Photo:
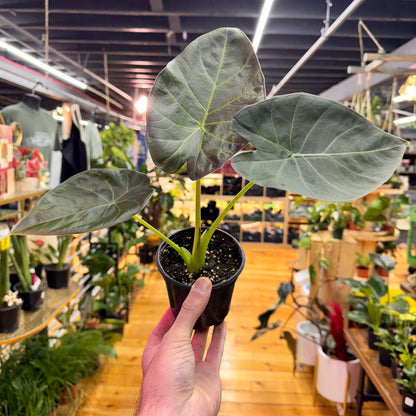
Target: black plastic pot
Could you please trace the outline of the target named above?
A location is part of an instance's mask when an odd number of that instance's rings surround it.
[[[19,323],[20,313],[22,305],[16,305],[11,307],[0,308],[0,333],[9,333],[13,332],[18,329]]]
[[[213,285],[210,299],[206,308],[194,326],[195,329],[209,328],[207,327],[220,324],[228,314],[235,283],[236,280],[242,271],[245,263],[245,256],[242,248],[236,239],[229,234],[221,230],[217,229],[215,233],[220,233],[231,245],[235,247],[235,256],[237,256],[240,265],[236,271],[226,280]],[[156,265],[163,277],[165,281],[169,298],[170,306],[175,316],[179,313],[181,307],[191,288],[191,286],[178,281],[169,276],[164,270],[162,265],[161,254],[168,245],[164,241],[159,247],[156,254]],[[194,228],[189,228],[178,231],[169,237],[173,242],[185,236],[193,236],[194,232]]]
[[[377,350],[380,348],[375,343],[380,341],[380,338],[375,334],[371,328],[368,328],[368,347],[373,350]]]
[[[391,367],[391,358],[390,351],[382,347],[379,347],[379,362],[382,366]]]
[[[70,267],[66,266],[62,269],[57,269],[57,264],[51,264],[43,266],[45,271],[48,287],[55,289],[66,288],[68,285]]]
[[[28,311],[32,311],[37,310],[41,307],[43,303],[44,293],[44,284],[41,284],[38,290],[30,291],[24,291],[20,283],[19,283],[14,286],[14,290],[18,291],[18,295],[23,301],[22,305],[22,309]]]
[[[157,246],[153,246],[144,244],[146,245],[144,245],[139,247],[139,255],[140,263],[143,264],[149,264],[153,263],[155,255],[156,249],[157,251]]]
[[[412,393],[405,389],[402,392],[402,410],[407,413],[412,415],[416,415],[416,394]]]
[[[343,236],[344,228],[340,227],[333,227],[332,233],[332,237],[335,239],[342,240]]]

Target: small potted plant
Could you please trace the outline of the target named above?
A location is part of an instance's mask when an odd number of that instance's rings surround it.
[[[0,233],[0,333],[5,333],[14,332],[18,327],[22,301],[18,296],[17,292],[11,290],[9,276],[9,258],[10,238],[7,236],[8,230],[4,230],[4,232]]]
[[[70,242],[72,241],[72,234],[68,235],[60,236],[57,237],[57,243],[56,247],[51,244],[48,244],[49,253],[45,253],[45,257],[52,263],[44,265],[48,286],[49,287],[55,289],[66,288],[68,284],[70,269],[70,265],[65,262]]]
[[[22,310],[38,310],[42,305],[44,296],[45,286],[40,277],[36,275],[35,269],[30,268],[26,237],[25,236],[11,235],[12,250],[10,252],[10,256],[14,268],[20,282],[15,285],[14,289],[18,291],[19,297],[23,299]]]
[[[368,280],[362,281],[351,279],[337,279],[341,282],[347,285],[351,288],[351,294],[349,297],[351,308],[347,315],[349,320],[358,324],[367,326],[369,330],[368,337],[368,342],[369,348],[376,350],[378,349],[377,345],[380,328],[391,326],[392,313],[407,313],[409,310],[409,305],[406,299],[401,295],[390,296],[386,280],[376,276],[371,276]]]
[[[361,278],[368,278],[370,265],[372,264],[372,261],[369,255],[363,254],[356,252],[355,256],[356,272],[357,276]]]
[[[403,352],[399,354],[399,361],[401,368],[403,374],[401,378],[397,378],[395,381],[403,386],[402,393],[402,409],[403,411],[412,415],[416,415],[416,347],[414,343],[411,349]]]
[[[353,200],[369,193],[387,180],[401,161],[406,142],[379,129],[354,111],[339,103],[309,94],[299,93],[265,99],[265,85],[259,62],[251,43],[244,33],[234,28],[220,28],[199,37],[191,43],[160,72],[150,93],[146,124],[146,143],[155,164],[166,173],[176,173],[185,167],[187,176],[195,182],[195,226],[168,237],[136,214],[145,208],[153,193],[148,176],[136,171],[127,169],[93,169],[74,176],[47,193],[11,232],[27,234],[74,234],[105,228],[135,216],[136,220],[164,240],[158,250],[156,262],[166,282],[173,312],[177,313],[193,282],[201,275],[208,276],[213,282],[212,296],[205,312],[196,327],[220,323],[228,312],[234,284],[244,265],[244,252],[236,240],[218,228],[235,203],[255,184],[286,190],[321,200],[334,201]],[[209,228],[201,228],[201,180],[230,160],[235,171],[247,179],[247,183],[232,199]],[[244,150],[250,144],[250,150]]]

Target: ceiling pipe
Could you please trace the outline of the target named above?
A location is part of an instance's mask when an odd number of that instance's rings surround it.
[[[54,48],[49,46],[49,51],[52,52],[58,56],[63,60],[69,63],[75,67],[101,83],[109,88],[113,91],[127,100],[131,102],[133,101],[133,97],[132,97],[123,91],[104,79],[92,72],[85,68],[81,65],[66,56]],[[0,20],[13,29],[19,32],[25,36],[30,39],[39,46],[43,47],[43,42],[25,30],[21,28],[17,25],[11,22],[6,18],[0,14]]]
[[[267,96],[267,98],[273,97],[287,82],[305,63],[326,41],[344,22],[365,0],[354,0],[344,11],[333,23],[317,40],[301,58],[297,62],[291,69],[282,79],[277,85],[273,87]]]

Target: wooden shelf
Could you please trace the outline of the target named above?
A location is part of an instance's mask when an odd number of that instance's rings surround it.
[[[385,367],[379,364],[378,357],[378,351],[371,350],[368,346],[368,329],[346,328],[345,335],[348,343],[359,360],[362,367],[366,374],[371,380],[375,387],[394,416],[402,416],[407,414],[401,410],[402,397],[399,392],[397,385],[392,376],[390,368]],[[360,415],[362,403],[357,403],[356,415]]]
[[[18,329],[12,333],[0,333],[0,345],[14,343],[30,337],[46,328],[59,312],[63,310],[66,305],[78,294],[81,288],[77,283],[72,280],[70,280],[67,288],[59,289],[53,289],[47,288],[45,292],[45,296],[43,304],[39,310],[35,311],[23,311],[22,310]]]

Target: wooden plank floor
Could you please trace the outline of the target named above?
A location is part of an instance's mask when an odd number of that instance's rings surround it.
[[[230,313],[227,318],[228,330],[221,373],[223,388],[223,399],[219,415],[224,416],[283,415],[288,416],[303,415],[316,416],[337,415],[336,405],[318,396],[316,406],[312,404],[313,370],[307,367],[299,369],[293,374],[291,356],[284,341],[278,339],[278,333],[269,333],[254,342],[250,341],[258,314],[265,310],[276,298],[276,290],[280,281],[289,279],[290,273],[289,268],[297,257],[297,252],[289,247],[255,244],[245,244],[244,248],[246,255],[246,265],[242,274],[237,281]],[[141,380],[141,357],[147,338],[168,306],[168,302],[163,280],[157,271],[146,276],[144,289],[135,295],[129,324],[125,327],[125,334],[122,341],[117,344],[118,359],[107,360],[93,379],[88,380],[83,407],[77,412],[77,416],[132,416],[139,393]],[[391,414],[382,403],[366,402],[363,408],[362,416],[386,416]],[[395,268],[395,275],[401,280],[406,273],[405,254],[401,253],[401,265]],[[349,415],[353,415],[353,403],[349,409]]]

